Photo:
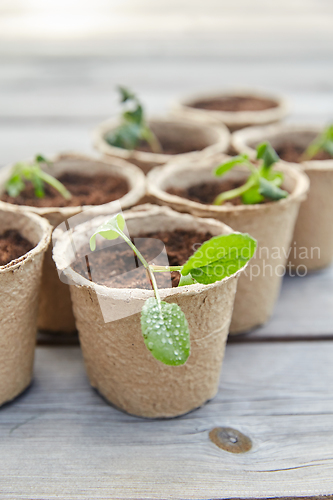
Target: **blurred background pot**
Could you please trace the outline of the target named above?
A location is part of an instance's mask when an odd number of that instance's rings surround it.
[[[162,165],[174,158],[181,158],[188,159],[205,156],[209,156],[227,151],[230,143],[230,134],[228,130],[225,126],[221,127],[188,121],[182,118],[170,117],[164,118],[156,118],[149,120],[149,125],[159,140],[161,145],[165,147],[165,154],[160,154],[142,150],[128,150],[112,146],[106,141],[106,136],[119,125],[119,121],[112,119],[104,122],[95,129],[93,136],[93,143],[96,149],[103,155],[122,158],[138,166],[146,173],[156,166]]]
[[[0,405],[11,400],[27,388],[31,381],[36,340],[38,300],[41,282],[43,258],[50,241],[51,227],[47,221],[33,214],[23,214],[19,211],[1,206],[0,211],[0,236],[8,230],[15,230],[31,244],[32,249],[15,259],[0,267]]]
[[[323,132],[323,127],[311,125],[281,124],[263,127],[248,128],[233,134],[233,148],[239,152],[247,152],[254,158],[256,144],[268,140],[276,150],[283,161],[299,161],[300,168],[307,174],[310,180],[310,189],[307,199],[301,206],[292,241],[293,245],[290,254],[290,264],[297,269],[300,265],[310,271],[327,267],[333,260],[333,159],[314,159],[310,161],[301,161],[300,156],[314,139]]]
[[[262,125],[277,122],[283,119],[288,113],[288,107],[285,100],[282,97],[268,94],[268,93],[250,89],[234,90],[206,93],[190,96],[179,101],[174,106],[173,111],[175,115],[201,123],[212,123],[221,125],[225,125],[232,131],[253,125]]]
[[[174,162],[162,167],[155,168],[148,176],[148,194],[151,200],[159,204],[167,205],[180,212],[187,212],[199,217],[208,217],[217,219],[225,223],[237,231],[248,233],[258,241],[258,247],[255,255],[248,267],[246,273],[240,277],[230,329],[230,333],[238,333],[247,331],[266,322],[271,314],[278,295],[287,258],[287,252],[289,248],[300,203],[305,199],[309,183],[307,176],[296,169],[284,164],[278,163],[278,169],[282,171],[285,177],[283,187],[291,194],[286,198],[278,201],[252,205],[236,205],[226,204],[219,206],[209,205],[192,201],[186,198],[167,193],[170,188],[186,188],[203,183],[218,182],[212,173],[214,168],[227,158],[225,157],[209,159],[203,162],[181,163]],[[224,180],[238,180],[245,179],[249,174],[242,167],[231,171],[224,176]]]
[[[139,202],[145,193],[145,177],[137,167],[119,159],[103,160],[72,153],[74,154],[61,154],[51,159],[52,165],[44,170],[57,177],[64,173],[76,173],[94,177],[98,172],[126,180],[128,187],[128,191],[119,201],[122,209],[129,208]],[[60,281],[52,257],[52,245],[50,245],[44,261],[38,320],[38,328],[43,331],[54,332],[73,333],[76,329],[68,285]],[[45,218],[55,227],[84,210],[90,210],[93,206],[36,207],[24,205],[9,205],[14,206],[23,213],[35,213]],[[0,197],[10,173],[12,164],[0,170]],[[0,208],[10,204],[0,201]]]
[[[71,292],[81,345],[90,382],[106,399],[124,411],[143,417],[173,417],[189,412],[214,397],[218,389],[220,372],[229,328],[238,278],[244,268],[231,277],[210,285],[197,284],[178,288],[160,289],[162,299],[179,305],[188,320],[191,338],[191,354],[185,365],[175,367],[166,365],[155,359],[144,344],[140,323],[140,312],[146,299],[153,296],[153,291],[138,288],[122,289],[98,285],[86,279],[69,267],[72,256],[70,241],[65,237],[60,239],[54,247],[53,256],[59,271],[63,272],[72,283]],[[178,229],[199,232],[209,232],[213,235],[230,234],[232,230],[220,222],[177,213],[166,207],[146,206],[124,212],[128,230],[131,237],[152,232],[166,231],[171,232]],[[99,223],[98,218],[76,227],[75,239],[77,248],[86,243]],[[99,303],[101,299],[113,321],[105,322]]]

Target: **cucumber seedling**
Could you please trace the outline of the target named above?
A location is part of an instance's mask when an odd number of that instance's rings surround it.
[[[260,162],[258,167],[254,165],[247,154],[238,155],[218,166],[214,171],[215,176],[220,177],[235,167],[242,165],[247,167],[251,173],[244,184],[234,189],[222,193],[217,196],[212,204],[216,205],[220,205],[229,200],[236,198],[241,197],[243,204],[255,204],[260,203],[267,199],[275,201],[287,197],[288,193],[280,188],[283,182],[284,177],[282,172],[277,171],[272,168],[279,159],[277,154],[270,144],[265,142],[257,146],[257,154],[256,158]]]
[[[155,272],[168,272],[177,271],[182,275],[178,286],[190,285],[195,283],[210,284],[232,275],[242,268],[253,257],[256,247],[256,241],[247,234],[238,233],[216,236],[202,244],[183,266],[160,266],[149,264],[133,243],[124,232],[125,222],[122,214],[118,214],[99,227],[90,238],[90,248],[93,252],[96,248],[96,238],[98,234],[109,241],[121,237],[133,251],[144,267],[154,292],[154,297],[147,299],[143,306],[141,314],[141,327],[145,345],[155,358],[165,364],[175,366],[185,364],[190,354],[190,334],[187,319],[178,305],[174,303],[168,303],[161,300],[155,277]]]
[[[10,177],[6,183],[5,188],[10,197],[17,197],[25,188],[27,182],[31,182],[34,188],[34,193],[37,198],[43,198],[45,195],[45,183],[48,184],[58,191],[65,199],[71,199],[71,194],[61,182],[49,174],[43,171],[41,167],[42,164],[46,164],[50,165],[50,162],[41,155],[36,155],[34,161],[31,163],[20,162],[15,164],[12,169]]]
[[[310,160],[318,153],[321,151],[328,153],[333,159],[333,124],[325,128],[323,132],[311,143],[301,157],[303,161]]]
[[[141,141],[147,142],[154,153],[162,153],[162,148],[158,139],[149,126],[146,119],[143,107],[138,98],[133,92],[124,87],[118,87],[120,94],[120,100],[123,105],[123,109],[120,120],[120,125],[115,129],[106,134],[105,139],[110,145],[124,149],[132,150],[138,147]]]

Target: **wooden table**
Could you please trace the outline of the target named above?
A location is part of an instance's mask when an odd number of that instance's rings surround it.
[[[280,299],[270,322],[250,335],[234,338],[228,343],[218,396],[207,405],[181,418],[170,420],[151,421],[128,416],[111,407],[88,385],[79,346],[44,345],[37,347],[34,382],[23,395],[0,410],[0,499],[72,500],[77,499],[147,499],[310,498],[333,494],[333,267],[302,278],[285,278]],[[74,53],[50,44],[52,57],[45,57],[48,49],[37,43],[26,58],[22,58],[19,48],[27,50],[24,44],[1,49],[0,62],[0,164],[18,160],[38,152],[46,154],[67,149],[91,152],[90,129],[115,110],[114,87],[117,83],[128,84],[140,93],[150,112],[164,112],[171,99],[190,91],[235,84],[252,85],[285,93],[293,102],[293,117],[298,120],[324,122],[333,118],[333,78],[331,32],[326,25],[323,35],[310,40],[304,35],[295,45],[288,45],[282,35],[273,39],[280,51],[269,49],[259,39],[235,42],[230,50],[212,40],[185,42],[178,52],[176,40],[155,44],[121,46],[120,56],[112,42],[107,46],[95,44],[91,56],[75,45]],[[234,453],[236,446],[232,431],[221,433],[223,450],[209,438],[214,428],[235,429],[251,440],[251,449],[243,453]],[[332,10],[330,2],[324,2],[326,8]]]

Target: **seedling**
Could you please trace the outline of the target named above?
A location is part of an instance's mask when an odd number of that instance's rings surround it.
[[[249,169],[250,175],[244,184],[234,189],[222,193],[215,198],[213,205],[220,205],[229,200],[239,197],[241,197],[243,204],[255,204],[260,203],[267,199],[276,201],[287,197],[288,193],[280,188],[283,182],[284,177],[282,172],[276,171],[272,167],[279,159],[278,155],[269,143],[263,143],[257,146],[257,160],[261,161],[258,167],[251,162],[247,154],[242,154],[235,157],[230,160],[225,162],[217,167],[214,172],[217,177],[221,177],[236,166],[244,165]]]
[[[176,366],[184,364],[190,355],[190,334],[187,319],[178,305],[174,303],[168,303],[161,300],[155,277],[155,272],[167,272],[178,271],[181,275],[179,286],[190,285],[195,283],[210,284],[234,274],[246,264],[253,257],[256,247],[256,241],[247,234],[236,233],[227,235],[216,236],[205,242],[188,260],[183,266],[159,266],[148,263],[136,247],[123,231],[126,224],[122,215],[118,214],[99,227],[90,238],[90,247],[93,252],[96,247],[96,238],[98,234],[108,240],[112,240],[121,237],[128,244],[145,268],[154,292],[154,297],[149,298],[143,306],[141,314],[141,327],[145,345],[156,359],[167,365]]]
[[[50,162],[40,155],[36,155],[33,163],[26,163],[20,162],[14,165],[11,174],[11,176],[7,182],[5,187],[8,194],[12,197],[17,197],[25,188],[27,182],[31,182],[34,188],[35,196],[42,199],[45,195],[45,191],[44,187],[46,182],[58,191],[65,199],[71,199],[71,194],[60,181],[43,171],[41,167],[42,164],[50,164]]]
[[[133,150],[139,145],[141,141],[147,141],[153,153],[161,153],[162,149],[161,145],[155,134],[153,132],[149,127],[146,119],[143,107],[138,98],[135,94],[126,88],[122,87],[119,87],[120,97],[120,101],[123,105],[123,111],[121,115],[121,123],[116,129],[108,133],[105,138],[110,145],[124,149]]]
[[[308,147],[302,156],[302,160],[311,160],[318,152],[323,151],[327,152],[333,158],[333,124],[325,129]]]

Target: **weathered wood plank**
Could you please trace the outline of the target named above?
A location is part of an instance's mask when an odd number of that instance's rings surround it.
[[[59,123],[44,123],[28,121],[25,122],[21,120],[14,123],[1,124],[0,119],[0,134],[1,138],[0,159],[0,168],[6,164],[18,161],[27,158],[32,157],[37,153],[41,153],[48,155],[64,151],[76,151],[89,154],[94,152],[91,143],[91,133],[93,125],[88,122],[72,124],[62,121]]]
[[[231,340],[255,340],[282,339],[286,340],[312,338],[318,337],[327,338],[333,338],[333,267],[310,274],[303,277],[294,277],[286,276],[284,279],[279,299],[277,303],[272,317],[268,323],[262,327],[255,330],[246,336],[237,337],[231,337]]]
[[[297,497],[308,497],[332,493],[333,441],[333,342],[236,344],[228,345],[218,396],[206,406],[179,419],[156,421],[149,421],[126,415],[106,404],[87,384],[79,348],[37,348],[35,381],[32,387],[15,402],[0,410],[0,434],[2,450],[0,456],[0,498],[31,499],[69,499],[154,498],[179,499]],[[209,430],[218,426],[235,428],[250,437],[253,448],[245,454],[233,454],[220,449],[208,439]]]
[[[81,59],[62,59],[48,60],[35,58],[27,61],[0,59],[1,70],[0,81],[0,123],[22,120],[29,126],[26,120],[42,120],[75,121],[88,120],[94,124],[116,112],[118,98],[115,91],[116,84],[125,84],[137,90],[150,113],[161,113],[166,111],[173,100],[188,93],[221,87],[244,86],[253,86],[285,94],[291,103],[293,119],[327,121],[333,118],[333,68],[329,60],[288,61],[269,61],[268,57],[258,62],[244,59],[239,60],[212,58],[133,58],[118,60],[114,58],[96,60],[88,57]],[[298,87],[301,80],[302,88]]]
[[[289,2],[285,0],[277,3],[257,0],[249,5],[246,1],[210,0],[204,4],[198,0],[191,2],[190,8],[187,1],[152,2],[148,0],[118,1],[84,3],[78,8],[76,2],[57,2],[46,5],[43,1],[24,2],[12,0],[1,7],[0,28],[0,39],[2,52],[15,54],[52,52],[58,54],[74,53],[78,54],[91,53],[95,55],[112,53],[119,56],[158,53],[214,54],[218,56],[229,54],[236,55],[271,54],[271,58],[300,56],[305,53],[332,54],[332,4],[328,1],[307,0]]]

